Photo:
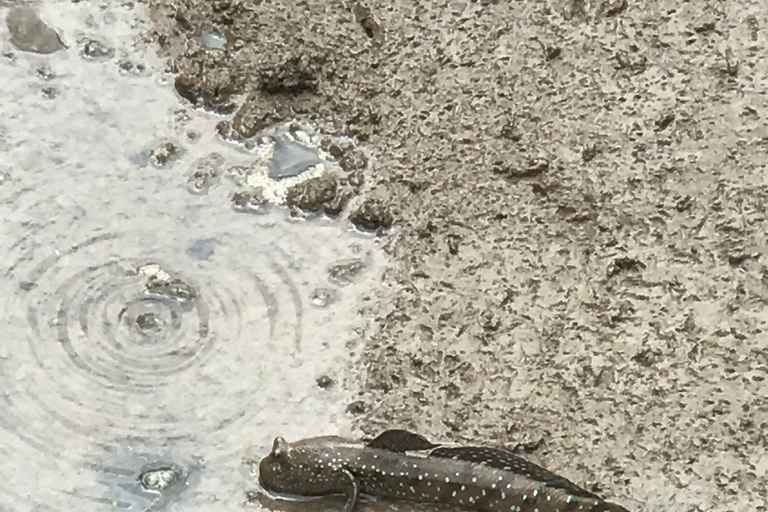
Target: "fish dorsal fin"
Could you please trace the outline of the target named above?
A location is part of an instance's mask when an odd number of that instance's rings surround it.
[[[600,498],[565,478],[557,475],[527,460],[508,451],[500,449],[483,447],[439,447],[428,454],[433,457],[448,458],[478,463],[497,469],[503,470],[527,477],[550,487],[561,489],[575,496],[598,499]]]
[[[422,436],[405,430],[397,429],[393,429],[382,432],[374,439],[368,443],[368,447],[402,453],[408,451],[418,451],[432,449],[439,445],[432,443]]]

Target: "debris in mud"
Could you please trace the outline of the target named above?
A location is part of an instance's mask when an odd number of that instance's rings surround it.
[[[511,179],[516,180],[535,177],[541,175],[549,170],[549,162],[543,158],[533,158],[527,162],[525,166],[521,168],[507,163],[501,160],[497,161],[493,164],[492,171],[496,174],[502,175]]]
[[[196,299],[198,295],[196,289],[191,285],[177,278],[172,277],[169,273],[161,269],[160,265],[154,264],[148,264],[138,269],[138,274],[148,277],[145,287],[147,291],[151,294],[168,297],[176,300],[185,301]]]
[[[41,89],[41,91],[46,98],[49,99],[54,99],[58,96],[59,90],[55,87],[50,86],[46,86]]]
[[[155,491],[159,492],[168,489],[177,479],[177,473],[171,468],[161,468],[157,469],[146,471],[140,475],[139,480],[142,486],[147,490]]]
[[[5,21],[10,33],[10,42],[21,51],[43,54],[51,54],[66,47],[56,31],[40,19],[35,11],[29,7],[14,7],[7,13]]]
[[[601,8],[603,12],[606,17],[615,17],[627,10],[628,4],[627,0],[605,0],[602,5]]]
[[[609,279],[623,272],[638,271],[646,268],[645,264],[639,260],[631,257],[622,256],[615,259],[610,265],[608,269],[607,276]]]
[[[263,190],[261,188],[257,188],[250,191],[243,191],[235,192],[232,197],[232,201],[233,207],[236,211],[244,213],[259,213],[264,211],[264,207],[267,202],[263,194]]]
[[[134,63],[129,60],[122,60],[118,65],[121,73],[133,75],[141,75],[145,74],[146,70],[146,66],[141,63]]]
[[[269,177],[273,179],[280,179],[288,177],[298,176],[311,167],[317,165],[320,161],[316,150],[298,143],[290,139],[286,135],[275,137],[275,144],[273,154],[268,164],[269,170]]]
[[[83,55],[90,59],[100,59],[109,58],[114,54],[114,50],[105,43],[95,39],[87,38],[81,41]]]
[[[593,144],[584,148],[582,151],[582,160],[586,163],[591,161],[599,154],[599,150],[597,146]]]
[[[40,78],[45,81],[49,81],[55,78],[56,76],[52,70],[48,66],[44,66],[36,69],[36,75]]]
[[[333,385],[334,381],[327,375],[321,375],[321,376],[317,378],[316,382],[318,386],[322,389],[327,389],[331,387]]]
[[[180,153],[180,148],[171,142],[164,142],[150,152],[149,157],[156,166],[164,166],[167,164],[171,163],[177,159]]]
[[[310,300],[312,304],[316,307],[320,308],[324,308],[331,304],[337,300],[337,295],[336,291],[328,288],[319,288],[314,290],[310,296]]]
[[[331,173],[326,173],[321,176],[315,178],[311,178],[292,187],[288,191],[286,200],[287,206],[293,210],[299,209],[308,212],[317,212],[321,211],[326,203],[329,203],[336,197],[338,185],[336,178]]]
[[[218,153],[213,153],[201,158],[195,163],[187,181],[187,190],[191,193],[198,195],[202,195],[207,193],[211,186],[217,183],[222,173],[222,168],[225,162],[224,157]]]
[[[150,312],[146,312],[138,315],[135,320],[136,324],[140,329],[144,331],[158,328],[158,322],[156,316]]]
[[[365,404],[362,400],[358,400],[351,403],[347,406],[347,412],[354,415],[360,415],[366,413],[366,408]]]
[[[344,262],[338,263],[329,268],[328,273],[330,281],[338,285],[346,285],[352,283],[362,272],[367,267],[364,261],[360,259],[353,259]]]
[[[356,226],[361,229],[374,231],[391,227],[393,221],[393,217],[387,205],[382,201],[378,199],[366,198],[360,206],[354,211],[349,216],[350,221]]]
[[[359,3],[354,4],[354,13],[357,21],[363,29],[368,37],[380,43],[383,39],[384,32],[380,24],[373,15],[373,14],[370,8]]]

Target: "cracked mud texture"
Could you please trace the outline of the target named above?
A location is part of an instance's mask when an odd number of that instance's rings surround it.
[[[404,425],[431,437],[515,447],[534,460],[634,510],[683,511],[768,510],[768,260],[765,255],[768,229],[768,101],[768,13],[761,2],[583,1],[508,2],[463,0],[418,2],[313,0],[297,2],[218,0],[148,0],[154,9],[156,38],[169,53],[173,70],[189,82],[188,95],[214,107],[229,104],[234,93],[270,97],[269,112],[259,112],[252,123],[288,112],[305,113],[331,133],[347,133],[362,141],[372,159],[365,190],[388,203],[393,219],[389,250],[401,263],[387,278],[399,289],[396,300],[380,315],[377,339],[367,348],[367,387],[358,408],[365,430]],[[205,51],[198,39],[208,23],[227,35],[227,46],[220,52]]]

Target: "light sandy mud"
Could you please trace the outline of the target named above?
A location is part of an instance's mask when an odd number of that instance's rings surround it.
[[[0,415],[0,511],[75,510],[243,510],[253,483],[244,460],[267,452],[275,435],[298,438],[318,433],[357,435],[348,406],[359,399],[361,358],[372,309],[385,291],[380,276],[388,258],[374,235],[358,231],[346,220],[320,216],[303,220],[277,205],[291,198],[291,189],[324,176],[312,134],[294,127],[282,135],[280,152],[268,137],[248,147],[221,139],[215,127],[228,117],[194,110],[182,102],[153,45],[143,40],[147,31],[145,7],[128,3],[46,2],[27,6],[26,18],[8,14],[16,7],[0,3],[0,127]],[[273,169],[290,175],[277,182],[267,177]],[[14,38],[25,29],[35,48]],[[295,176],[301,163],[311,168]],[[301,194],[296,201],[313,205]]]
[[[208,109],[226,111],[241,93],[250,95],[235,124],[244,133],[265,121],[302,113],[331,131],[355,136],[372,156],[365,192],[380,201],[374,218],[393,216],[388,250],[400,266],[389,282],[398,287],[397,296],[379,315],[377,335],[366,347],[367,391],[362,427],[370,431],[398,424],[431,436],[517,447],[531,458],[635,510],[678,511],[766,510],[768,495],[768,363],[766,238],[768,199],[766,106],[768,13],[763,2],[572,0],[532,2],[468,1],[345,1],[147,0],[154,13],[152,34],[168,53],[180,94]],[[213,51],[202,45],[209,33],[224,34],[227,45]]]

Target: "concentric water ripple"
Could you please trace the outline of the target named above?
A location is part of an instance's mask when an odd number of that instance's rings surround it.
[[[354,309],[348,300],[323,308],[312,304],[316,288],[334,286],[328,271],[338,262],[360,257],[361,242],[340,235],[338,226],[277,221],[269,216],[254,218],[209,204],[209,218],[198,213],[191,228],[170,213],[185,211],[182,195],[177,205],[167,201],[164,212],[143,212],[120,221],[118,231],[98,213],[82,206],[47,217],[58,195],[42,182],[35,188],[38,201],[26,203],[23,195],[13,194],[0,199],[1,210],[16,220],[3,231],[19,234],[2,256],[6,265],[0,286],[5,292],[0,300],[5,321],[0,332],[0,424],[4,434],[2,450],[9,434],[25,445],[26,460],[51,461],[82,467],[96,449],[127,442],[141,451],[160,453],[172,446],[173,452],[213,460],[235,456],[257,441],[243,436],[261,424],[295,421],[291,415],[277,419],[276,415],[305,408],[318,374],[334,370],[334,362],[346,357],[352,329],[345,340],[333,326],[346,327],[338,307]],[[334,408],[320,401],[309,409]],[[255,435],[270,436],[275,430],[267,428]],[[205,235],[206,251],[200,251],[201,233]],[[311,316],[312,336],[305,335]]]

